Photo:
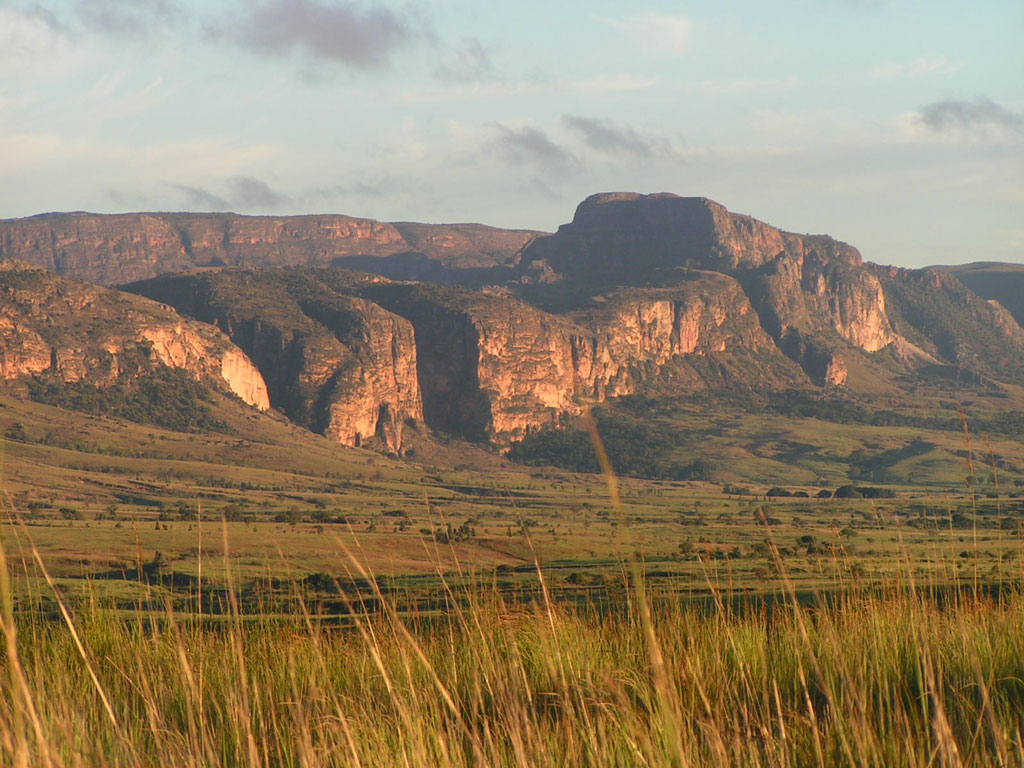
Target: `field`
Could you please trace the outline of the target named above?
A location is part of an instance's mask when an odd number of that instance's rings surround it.
[[[229,433],[180,433],[4,399],[4,582],[5,680],[0,699],[0,762],[15,765],[231,766],[550,765],[1024,765],[1024,598],[1024,513],[1016,438],[918,427],[822,423],[819,419],[767,413],[702,415],[698,404],[660,415],[689,441],[703,441],[720,469],[715,482],[641,479],[517,465],[472,446],[422,442],[412,463],[336,446],[271,416],[222,403]],[[864,491],[818,498],[845,485]]]

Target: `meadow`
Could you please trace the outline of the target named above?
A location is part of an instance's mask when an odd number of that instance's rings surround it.
[[[6,647],[0,666],[0,763],[21,766],[381,766],[1024,765],[1023,510],[1014,442],[999,433],[975,455],[952,430],[926,432],[928,452],[901,449],[922,436],[909,426],[831,425],[789,415],[728,414],[729,429],[697,431],[697,411],[670,414],[721,454],[730,482],[655,480],[520,466],[470,447],[431,443],[433,463],[402,462],[366,451],[340,449],[275,417],[227,409],[230,433],[187,434],[28,404],[0,403],[18,414],[5,439],[2,618]],[[843,484],[886,492],[817,498]],[[870,430],[877,460],[856,453],[866,431]],[[853,464],[872,475],[851,478]]]

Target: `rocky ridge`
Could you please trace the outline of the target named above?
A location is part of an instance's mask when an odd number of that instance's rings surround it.
[[[469,225],[388,224],[349,217],[238,217],[233,215],[139,214],[108,219],[76,213],[21,221],[14,229],[0,221],[0,245],[19,231],[18,245],[57,268],[114,277],[119,265],[148,274],[183,268],[191,274],[154,277],[126,288],[174,307],[183,314],[217,326],[254,362],[266,382],[270,403],[297,423],[339,442],[401,452],[410,425],[489,444],[507,444],[544,425],[561,423],[595,403],[634,394],[668,398],[700,388],[741,387],[762,391],[793,386],[854,387],[943,366],[1017,384],[1024,375],[1024,331],[1000,304],[983,300],[948,273],[885,268],[865,263],[857,249],[824,235],[791,234],[702,198],[610,192],[590,197],[578,206],[574,219],[549,236]],[[29,224],[40,228],[32,248],[25,246]],[[426,276],[439,285],[403,279]],[[339,268],[352,265],[376,277]]]
[[[207,380],[222,386],[250,405],[265,411],[271,403],[262,376],[245,354],[213,327],[182,316],[169,307],[137,296],[62,278],[40,269],[10,263],[0,270],[0,378],[10,382],[48,372],[65,382],[83,381],[102,387],[136,376],[141,370],[158,364],[187,371],[196,380]]]
[[[503,230],[476,224],[434,225],[386,222],[341,215],[311,215],[282,217],[184,213],[142,213],[103,215],[79,212],[46,214],[20,219],[0,220],[0,261],[16,260],[69,277],[103,285],[127,283],[163,274],[219,266],[275,267],[284,266],[349,266],[402,278],[444,278],[447,270],[487,272],[504,264],[539,233],[522,230]]]

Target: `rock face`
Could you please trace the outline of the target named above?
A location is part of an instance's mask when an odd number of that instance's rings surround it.
[[[51,215],[0,223],[0,258],[25,257],[52,270],[112,283],[180,268],[190,274],[150,278],[127,288],[222,330],[238,346],[207,352],[211,330],[180,318],[151,324],[132,316],[130,337],[162,363],[215,373],[249,402],[270,403],[295,421],[338,442],[401,452],[406,423],[423,422],[434,431],[499,445],[613,397],[635,394],[669,397],[701,387],[742,387],[759,390],[790,386],[854,387],[926,367],[953,366],[999,380],[1024,379],[1024,331],[1000,304],[982,299],[945,272],[893,270],[864,263],[857,249],[826,236],[791,234],[702,198],[615,193],[592,196],[578,206],[573,220],[550,236],[471,225],[392,224],[343,216],[245,217],[228,214]],[[119,376],[116,351],[83,358],[74,342],[56,346],[38,321],[21,311],[0,315],[5,333],[0,372],[58,370],[65,376]],[[77,288],[61,298],[64,317],[87,308]],[[61,338],[76,339],[74,323],[64,323]],[[356,267],[377,277],[337,267]]]
[[[883,291],[875,275],[863,266],[858,250],[824,235],[800,235],[784,232],[748,216],[730,213],[724,206],[704,198],[685,198],[667,194],[649,195],[615,193],[592,196],[579,205],[572,223],[560,227],[555,235],[537,239],[524,250],[519,269],[525,281],[577,284],[588,288],[603,284],[645,284],[677,281],[681,269],[712,270],[734,276],[743,285],[766,331],[818,383],[840,384],[845,381],[845,363],[840,354],[824,355],[807,347],[808,340],[823,336],[813,347],[832,347],[834,336],[861,350],[874,353],[896,340],[887,318]]]
[[[656,383],[670,368],[684,366],[690,358],[718,354],[734,348],[748,354],[773,354],[775,345],[759,327],[756,315],[737,282],[723,275],[705,274],[673,289],[632,290],[601,297],[590,306],[555,316],[510,296],[448,287],[377,283],[364,285],[361,294],[409,320],[415,329],[426,424],[433,428],[477,440],[504,443],[521,437],[529,430],[581,412],[585,406],[617,396],[639,392]]]
[[[476,225],[427,225],[403,223],[394,225],[380,221],[337,215],[276,217],[257,217],[228,214],[191,214],[177,213],[98,215],[85,213],[63,213],[0,221],[0,260],[17,260],[61,274],[99,284],[114,285],[210,266],[342,266],[349,260],[360,269],[400,277],[416,277],[417,270],[438,274],[494,268],[511,259],[537,232],[498,229]]]
[[[761,328],[756,314],[738,282],[722,273],[692,273],[689,280],[671,288],[625,289],[601,296],[588,307],[568,313],[576,323],[588,329],[588,335],[578,337],[574,354],[579,378],[589,398],[598,401],[611,397],[635,393],[655,384],[665,373],[666,368],[683,362],[690,356],[714,356],[739,349],[748,354],[771,353],[775,351],[773,342]]]
[[[578,206],[573,221],[560,227],[555,235],[537,238],[524,250],[520,268],[525,275],[548,268],[561,278],[588,283],[634,284],[660,270],[688,267],[725,272],[756,269],[784,254],[802,255],[814,250],[825,258],[860,263],[860,256],[856,249],[825,236],[804,236],[785,233],[752,217],[730,213],[724,206],[705,198],[679,196],[668,194],[603,193],[589,197]]]
[[[59,277],[40,269],[11,265],[0,272],[0,378],[10,381],[51,370],[66,382],[84,381],[105,387],[137,374],[145,366],[160,364],[188,371],[195,379],[215,382],[262,411],[270,406],[266,386],[252,362],[220,332],[204,324],[182,317],[170,308],[145,299]]]
[[[129,287],[133,291],[167,303],[192,316],[219,327],[254,360],[268,383],[271,402],[296,422],[341,443],[354,446],[371,445],[395,452],[400,452],[405,420],[423,420],[423,410],[417,374],[417,353],[412,327],[407,321],[352,293],[366,277],[332,270],[227,270],[149,280]]]

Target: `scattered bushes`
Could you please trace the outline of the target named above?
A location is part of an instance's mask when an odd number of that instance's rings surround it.
[[[129,381],[121,381],[109,387],[100,387],[84,381],[68,382],[49,372],[35,376],[28,380],[29,397],[34,401],[70,410],[120,417],[133,422],[150,424],[181,432],[227,432],[227,425],[214,417],[208,405],[212,400],[208,387],[194,380],[184,371],[160,365]]]

